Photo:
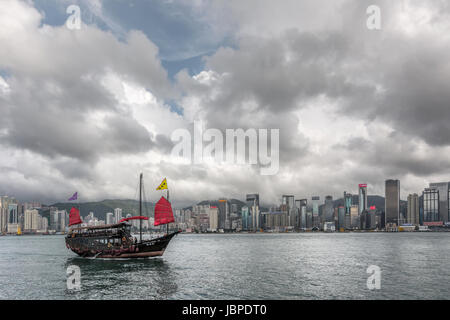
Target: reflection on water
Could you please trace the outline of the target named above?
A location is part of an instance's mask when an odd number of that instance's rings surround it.
[[[77,257],[71,257],[66,260],[65,269],[71,265],[75,265],[79,267],[81,271],[81,282],[82,288],[81,292],[74,292],[66,290],[67,294],[77,299],[118,299],[122,298],[127,299],[169,299],[177,290],[176,278],[174,272],[163,258],[131,259],[89,259]]]

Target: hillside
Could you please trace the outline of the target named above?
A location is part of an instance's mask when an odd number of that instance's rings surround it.
[[[95,217],[96,217],[100,220],[106,220],[106,213],[110,212],[114,212],[114,208],[120,208],[123,210],[121,214],[125,217],[128,213],[134,216],[138,215],[139,209],[139,201],[135,200],[104,200],[99,202],[88,202],[79,204],[81,213],[82,218],[83,217],[87,216],[90,212],[94,212]],[[148,216],[153,215],[154,209],[154,203],[144,202],[142,210],[143,210],[143,215]],[[74,203],[56,203],[50,206],[56,207],[60,210],[65,210],[69,212],[72,207],[74,206]],[[75,204],[77,206],[79,205]]]

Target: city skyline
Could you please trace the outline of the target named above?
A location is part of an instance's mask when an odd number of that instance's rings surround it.
[[[132,198],[135,193],[136,179],[141,171],[146,175],[149,199],[158,199],[159,193],[152,189],[166,176],[173,200],[180,204],[222,197],[238,198],[243,191],[258,192],[269,203],[275,203],[281,195],[294,192],[299,195],[340,196],[343,190],[357,194],[353,187],[367,182],[370,194],[384,195],[384,176],[402,181],[401,198],[421,190],[432,181],[446,181],[450,170],[449,81],[448,5],[443,2],[411,1],[407,3],[383,0],[291,1],[282,6],[270,1],[161,2],[141,1],[132,4],[81,0],[66,1],[48,0],[23,1],[3,0],[0,4],[0,83],[0,193],[14,195],[20,199],[37,199],[45,203],[55,203],[78,190],[83,201]],[[244,165],[206,161],[185,163],[170,154],[175,144],[170,135],[178,129],[193,131],[194,121],[202,121],[205,127],[224,133],[226,129],[279,129],[279,171],[273,176],[260,175],[261,165]],[[369,5],[380,6],[381,26],[377,31],[367,27]],[[80,7],[80,29],[72,28],[67,24],[69,4]]]
[[[367,196],[377,196],[386,198],[386,181],[401,181],[397,179],[387,179],[383,181],[384,189],[381,194],[373,193],[371,192],[371,185],[364,183],[365,184],[358,183],[354,189],[348,188],[343,188],[335,194],[333,193],[327,193],[321,194],[309,191],[307,194],[302,194],[293,192],[289,192],[296,200],[305,198],[310,200],[317,196],[323,201],[327,196],[331,196],[335,200],[345,198],[345,193],[360,198],[359,191],[364,184],[366,192],[365,199],[367,203]],[[249,193],[244,191],[236,197],[227,195],[222,195],[215,198],[202,198],[181,203],[177,203],[177,199],[173,200],[174,205],[179,208],[197,204],[203,201],[220,201],[220,199],[235,199],[245,202],[245,197],[242,195]],[[430,187],[449,184],[446,182],[440,181],[442,182],[429,182],[420,189],[410,193],[402,192],[402,188],[398,187],[399,195],[399,201],[408,202],[408,196],[412,194],[417,194],[421,197],[424,190]],[[13,194],[4,193],[6,194],[0,194],[0,196],[12,197],[22,203],[38,203],[47,205],[51,205],[59,203],[68,203],[67,197],[47,203],[39,199],[33,198],[20,198]],[[103,198],[84,200],[80,197],[76,203],[81,203],[98,202],[108,200],[139,200],[125,197],[123,198]],[[264,200],[260,203],[264,206],[269,206],[282,201],[284,195],[280,193],[276,201],[274,202],[265,202],[269,200]],[[147,201],[150,203],[155,203],[159,198],[150,199],[147,195]],[[262,193],[252,190],[257,195],[261,195]],[[367,209],[367,204],[366,202],[364,209]],[[159,192],[159,197],[162,195]],[[78,190],[77,193],[81,193]]]

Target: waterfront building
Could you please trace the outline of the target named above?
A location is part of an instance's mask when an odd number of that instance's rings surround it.
[[[350,209],[353,203],[353,198],[352,194],[348,193],[345,190],[344,193],[344,207],[345,213],[346,215],[350,215]]]
[[[58,210],[56,209],[51,209],[49,213],[50,223],[49,225],[50,229],[56,232],[57,232],[58,226]]]
[[[353,229],[359,229],[360,225],[360,221],[359,210],[359,206],[357,205],[352,205],[350,209],[350,228]]]
[[[66,228],[67,226],[68,228],[69,220],[69,215],[66,210],[59,210],[58,213],[58,232],[65,232]]]
[[[323,231],[328,232],[334,232],[335,230],[335,223],[333,222],[325,222],[323,227]]]
[[[358,213],[361,215],[362,212],[366,210],[368,205],[367,202],[367,184],[359,184],[359,194]]]
[[[14,204],[9,204],[8,207],[8,223],[13,224],[18,224],[19,219],[18,218],[18,204],[16,203]]]
[[[301,229],[306,229],[307,227],[307,199],[303,199],[299,200],[299,206],[298,219],[299,224],[298,224]]]
[[[294,227],[296,225],[297,215],[297,211],[295,207],[295,200],[293,195],[283,195],[282,198],[282,206],[284,206],[284,210],[286,211],[286,218],[285,216],[286,222],[286,226]]]
[[[259,200],[259,194],[247,194],[246,197],[246,202],[247,206],[249,209],[249,213],[251,217],[251,229],[255,231],[259,230],[261,227],[260,215]]]
[[[415,193],[413,194],[409,194],[407,200],[407,223],[414,225],[419,225],[419,196]]]
[[[285,212],[286,205],[282,205],[279,207],[271,207],[268,212],[265,216],[266,229],[269,229],[278,232],[287,230],[286,229],[287,224],[286,215],[286,210]]]
[[[34,209],[27,209],[24,214],[25,218],[24,225],[24,232],[34,232],[40,229],[39,218],[39,214],[38,210]]]
[[[333,197],[329,195],[325,197],[324,215],[323,216],[324,222],[334,222],[334,206]]]
[[[360,226],[362,230],[373,230],[377,228],[377,223],[376,208],[377,207],[373,206],[367,210],[362,213],[360,217]]]
[[[439,210],[440,203],[439,198],[439,190],[432,188],[426,188],[423,192],[423,224],[431,223],[440,221]]]
[[[112,212],[108,212],[107,214],[106,212],[106,224],[114,224],[115,222],[114,214]]]
[[[431,183],[430,182],[429,187],[438,191],[439,193],[439,219],[444,223],[446,223],[450,221],[450,182],[442,182],[440,183]]]
[[[7,196],[1,196],[0,199],[0,233],[4,233],[8,231],[9,215],[10,214],[9,207],[10,204],[17,204],[17,200],[15,198]]]
[[[320,227],[319,210],[320,197],[318,196],[312,196],[312,227],[314,228],[318,228]]]
[[[341,231],[345,230],[346,228],[345,217],[346,219],[345,208],[344,206],[339,206],[338,209],[338,230]]]
[[[386,225],[389,223],[395,224],[398,226],[400,223],[400,182],[401,181],[397,180],[390,179],[385,181],[385,213]]]
[[[218,226],[219,224],[219,229],[227,229],[228,226],[229,228],[229,205],[227,200],[225,199],[220,199],[218,203],[219,215]]]
[[[50,210],[50,228],[56,232],[64,232],[65,230],[66,224],[66,220],[67,212],[64,210]]]
[[[20,227],[19,222],[18,204],[16,203],[12,204],[9,204],[8,207],[8,225],[7,230],[8,228],[8,233],[17,233],[18,228]]]
[[[115,209],[114,210],[114,218],[116,223],[117,223],[123,218],[122,214],[122,210],[121,208],[117,208]],[[92,216],[93,218],[93,215]]]
[[[218,229],[218,223],[219,211],[218,207],[214,206],[211,206],[209,212],[209,230],[213,232],[216,232]]]
[[[242,229],[247,231],[251,229],[251,218],[249,212],[249,208],[246,206],[245,206],[241,208],[241,209]]]

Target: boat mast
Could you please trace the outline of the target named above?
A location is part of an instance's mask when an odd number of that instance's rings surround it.
[[[167,223],[166,226],[166,232],[168,236],[169,233],[169,223]],[[169,201],[169,190],[167,187],[167,201]]]
[[[143,175],[141,172],[140,177],[139,194],[139,216],[142,217],[142,185]],[[142,219],[140,219],[140,242],[142,242]]]

